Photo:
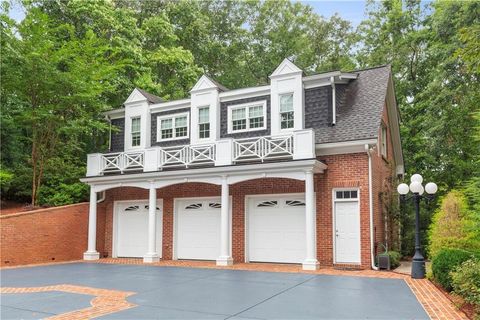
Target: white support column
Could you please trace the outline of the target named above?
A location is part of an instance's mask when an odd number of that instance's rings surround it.
[[[156,206],[157,208],[156,190],[152,185],[149,190],[149,202],[148,225],[148,251],[143,259],[144,263],[151,263],[159,261],[159,256],[156,249]]]
[[[97,211],[97,194],[91,187],[90,192],[89,212],[88,231],[88,248],[86,252],[85,251],[83,256],[84,260],[99,260],[99,252],[96,251],[96,243]]]
[[[305,196],[306,224],[306,258],[303,263],[302,266],[304,270],[315,270],[319,268],[319,263],[317,259],[316,248],[316,208],[314,186],[314,173],[310,170],[305,172]]]
[[[221,244],[221,248],[220,257],[216,260],[216,264],[220,266],[228,266],[233,264],[233,260],[230,254],[230,232],[229,195],[229,186],[227,182],[227,177],[223,175],[222,179],[221,192]]]

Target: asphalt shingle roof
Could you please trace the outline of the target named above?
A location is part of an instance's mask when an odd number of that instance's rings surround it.
[[[163,99],[157,96],[147,92],[144,90],[137,88],[137,89],[141,94],[147,98],[148,102],[153,103],[159,103],[164,101]]]
[[[391,70],[389,65],[353,72],[358,74],[358,78],[350,82],[347,87],[345,99],[336,107],[336,126],[324,126],[315,128],[316,143],[329,143],[377,138],[386,97],[390,73]]]

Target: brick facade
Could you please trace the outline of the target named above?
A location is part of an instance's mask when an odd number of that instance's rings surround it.
[[[82,258],[87,246],[88,226],[88,202],[73,205],[44,209],[7,215],[0,217],[1,227],[1,266],[21,265],[57,261],[77,260]],[[103,248],[105,229],[105,211],[103,205],[98,205],[97,243]]]
[[[370,237],[368,191],[368,157],[366,153],[357,153],[319,157],[319,159],[328,165],[328,169],[322,174],[315,174],[315,185],[317,212],[317,253],[319,262],[323,266],[333,266],[333,222],[332,193],[335,188],[358,188],[360,197],[361,245],[361,266],[368,269],[371,263],[370,256]],[[305,189],[303,181],[280,178],[264,178],[241,182],[230,186],[230,194],[232,198],[232,253],[234,262],[245,262],[245,197],[249,195],[293,193],[303,193]],[[173,204],[175,198],[208,197],[220,197],[221,192],[220,186],[203,183],[185,183],[166,187],[157,190],[157,199],[163,199],[163,228],[162,251],[163,259],[167,260],[172,259],[173,245]],[[129,187],[110,189],[106,193],[104,217],[105,225],[104,243],[99,245],[101,256],[112,256],[113,205],[116,200],[148,200],[148,190]],[[375,223],[377,234],[377,238],[381,237],[383,221],[376,207],[374,207]],[[99,219],[101,214],[99,210]]]

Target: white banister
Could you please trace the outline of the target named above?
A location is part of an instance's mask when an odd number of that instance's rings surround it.
[[[137,151],[122,152],[102,154],[98,153],[88,155],[87,164],[87,176],[97,176],[109,173],[123,173],[129,171],[135,171],[152,172],[169,168],[188,168],[192,166],[225,166],[243,162],[263,162],[268,160],[311,159],[315,158],[315,133],[313,129],[295,130],[288,135],[280,136],[264,136],[241,139],[224,138],[210,144],[198,145],[184,145],[169,147],[154,147]]]

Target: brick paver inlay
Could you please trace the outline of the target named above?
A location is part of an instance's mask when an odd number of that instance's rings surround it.
[[[130,292],[104,289],[64,284],[59,285],[36,287],[23,287],[19,288],[15,287],[4,287],[0,288],[0,294],[32,293],[54,291],[59,291],[71,293],[91,295],[95,296],[95,298],[91,300],[91,307],[86,308],[52,316],[44,319],[55,320],[63,320],[72,319],[70,320],[90,319],[128,309],[137,306],[125,300],[127,297],[136,293]]]

